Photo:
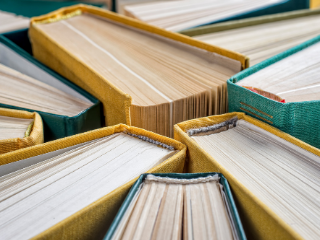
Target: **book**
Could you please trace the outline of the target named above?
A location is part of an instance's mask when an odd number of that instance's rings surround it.
[[[226,94],[226,80],[246,66],[246,60],[240,55],[197,42],[183,36],[153,27],[145,24],[107,11],[92,7],[80,5],[72,8],[63,9],[46,16],[32,19],[32,24],[29,30],[33,52],[36,58],[57,71],[95,96],[104,104],[106,125],[116,124],[120,122],[143,128],[167,136],[173,136],[173,124],[200,116],[205,116],[222,112],[226,112],[227,103]],[[61,71],[62,64],[65,70]]]
[[[49,85],[20,73],[19,72],[0,64],[0,85],[2,86],[0,90],[0,100],[2,104],[12,105],[24,108],[30,108],[39,111],[61,115],[65,115],[71,117],[77,115],[91,106],[93,104],[81,98],[75,97]]]
[[[0,192],[1,224],[0,231],[2,239],[39,238],[49,238],[53,236],[60,236],[67,239],[97,239],[101,233],[100,224],[104,225],[113,218],[122,201],[125,194],[140,174],[146,172],[161,171],[159,172],[182,171],[185,157],[185,146],[178,142],[141,129],[134,128],[123,125],[119,125],[111,127],[104,128],[21,150],[17,153],[4,154],[2,160],[8,157],[23,159],[0,166]]]
[[[2,154],[17,150],[23,148],[43,143],[43,126],[41,118],[39,114],[35,113],[31,113],[24,111],[15,110],[3,108],[0,108],[0,154]]]
[[[320,213],[318,202],[319,197],[317,192],[318,182],[320,154],[319,150],[265,123],[241,113],[231,113],[222,115],[187,121],[175,126],[175,137],[187,145],[190,158],[188,172],[209,171],[219,170],[228,180],[238,203],[238,208],[247,234],[248,238],[259,239],[317,239],[320,233],[320,229],[316,223],[320,218]]]
[[[133,186],[106,235],[103,240],[120,239],[246,239],[232,196],[227,180],[221,174],[215,173],[201,173],[199,174],[143,174]]]
[[[261,23],[265,19],[261,18],[249,19],[241,21],[228,22],[228,24],[212,25],[212,33],[198,34],[200,35],[192,36],[196,39],[234,51],[239,52],[249,57],[251,66],[256,64],[304,42],[317,36],[320,29],[320,18],[319,11],[313,13],[310,11],[304,11],[307,16],[301,16],[302,12],[299,11],[296,18],[282,19],[286,17],[290,17],[293,13],[273,15],[269,15],[265,17],[270,22]],[[224,25],[227,28],[232,28],[233,25],[240,24],[244,25],[243,27],[238,27],[234,29],[222,30]],[[207,27],[204,32],[211,32]],[[258,24],[254,24],[254,21],[261,22]],[[278,17],[279,21],[273,21],[277,19],[272,19]],[[214,31],[220,27],[220,31]],[[199,29],[199,33],[201,33],[201,29]],[[248,26],[245,26],[246,22]],[[238,39],[235,42],[234,39]]]
[[[228,82],[229,108],[230,111],[243,111],[268,123],[291,135],[300,139],[316,147],[320,148],[320,137],[317,117],[319,110],[320,82],[317,70],[320,60],[318,56],[320,49],[319,36],[314,38],[258,64],[254,67],[232,77]]]
[[[179,31],[213,23],[231,20],[264,15],[267,14],[289,11],[300,9],[309,8],[309,1],[296,1],[270,0],[266,1],[254,0],[244,0],[240,1],[236,0],[221,1],[217,0],[187,0],[177,1],[151,1],[144,3],[130,4],[124,6],[124,14],[156,26],[172,31]]]
[[[10,13],[2,11],[0,11],[0,19],[1,23],[0,28],[0,33],[2,33],[17,30],[26,28],[29,26],[30,20],[27,18]]]
[[[82,110],[70,117],[69,106],[65,106],[65,114],[54,114],[53,111],[59,111],[60,108],[54,109],[50,109],[46,112],[41,110],[40,106],[34,106],[33,110],[29,104],[22,106],[5,104],[1,100],[0,107],[22,110],[32,112],[36,111],[40,114],[43,121],[44,140],[48,141],[76,134],[82,132],[98,128],[104,125],[101,117],[102,105],[97,99],[50,69],[45,66],[30,55],[31,48],[27,32],[27,30],[20,30],[0,35],[0,64],[19,72],[18,75],[26,75],[28,79],[33,78],[42,85],[47,86],[47,90],[53,88],[57,90],[60,95],[62,90],[64,96],[70,95],[71,98],[80,99],[80,101],[90,105],[89,107]],[[28,95],[25,96],[26,100],[31,99],[32,95],[30,92],[25,92],[26,89],[21,89]],[[20,84],[14,87],[19,88]],[[3,91],[2,87],[0,91]]]

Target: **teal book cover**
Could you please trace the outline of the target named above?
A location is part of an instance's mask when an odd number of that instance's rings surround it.
[[[318,100],[295,102],[281,102],[273,100],[241,86],[236,84],[236,83],[253,74],[267,67],[272,70],[272,65],[290,56],[319,42],[320,40],[320,35],[312,39],[290,49],[255,65],[235,75],[227,81],[228,89],[228,108],[229,112],[244,112],[249,115],[265,122],[315,147],[320,148],[320,126],[319,122],[320,108],[320,101]]]
[[[223,186],[223,191],[226,198],[226,202],[229,213],[230,218],[234,225],[234,229],[236,233],[237,239],[241,240],[245,240],[247,239],[242,225],[240,217],[227,180],[221,173],[155,173],[151,174],[147,173],[146,174],[142,174],[132,187],[126,198],[122,204],[117,214],[103,239],[104,240],[109,240],[113,239],[113,235],[114,235],[122,219],[125,215],[127,210],[134,199],[136,195],[136,193],[140,190],[143,183],[149,174],[150,175],[163,178],[186,180],[192,180],[201,179],[218,175],[219,179],[219,183]]]
[[[14,14],[23,16],[27,17],[31,17],[38,16],[51,12],[63,7],[66,7],[77,4],[82,3],[88,4],[87,2],[83,1],[71,1],[73,0],[65,1],[43,0],[1,0],[0,3],[0,10],[3,11],[14,13]],[[104,5],[102,0],[101,3],[93,3],[95,4],[90,3],[90,5],[101,7]]]
[[[99,128],[104,126],[104,121],[101,102],[85,91],[36,60],[31,54],[31,47],[28,36],[28,29],[25,29],[0,35],[0,63],[5,65],[26,75],[42,81],[46,80],[48,85],[53,84],[60,87],[62,91],[67,91],[73,95],[78,97],[83,98],[92,103],[90,107],[76,115],[71,117],[67,116],[54,114],[45,112],[37,111],[42,117],[44,130],[44,138],[45,142],[65,137]],[[0,103],[0,107],[23,110],[34,112],[33,110]]]

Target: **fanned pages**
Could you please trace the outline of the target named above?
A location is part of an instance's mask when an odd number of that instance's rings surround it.
[[[244,120],[232,119],[234,120],[198,129],[193,129],[188,132],[190,137],[229,173],[243,185],[258,199],[270,209],[281,219],[304,239],[320,239],[320,191],[320,157],[313,154],[263,129]]]
[[[82,63],[85,67],[100,77],[98,86],[114,86],[132,97],[132,104],[130,110],[131,124],[167,136],[173,136],[173,124],[197,117],[226,112],[227,105],[226,100],[226,81],[233,75],[241,70],[241,65],[238,61],[179,42],[114,22],[105,18],[98,17],[89,13],[82,14],[50,23],[34,24],[34,28],[40,31],[57,44],[68,50],[68,54]],[[107,98],[107,94],[101,94],[100,88],[93,88],[86,82],[82,81],[83,86],[97,98]],[[38,39],[34,39],[34,46]]]
[[[194,38],[205,42],[241,53],[249,57],[251,66],[291,48],[319,35],[320,27],[320,15],[314,15],[279,21],[238,28],[237,29],[227,30],[195,36]]]
[[[91,102],[80,99],[46,84],[18,72],[12,69],[0,64],[0,101],[1,103],[29,109],[73,117],[93,105]]]
[[[29,24],[29,19],[21,16],[17,16],[11,13],[0,11],[0,33],[3,33],[21,29],[28,28]]]
[[[30,128],[32,127],[33,119],[28,119],[12,117],[2,116],[0,114],[0,140],[15,138],[22,138],[28,135],[27,133]]]
[[[161,147],[149,141],[142,140],[124,133],[117,133],[112,135],[91,141],[53,157],[3,176],[0,179],[0,231],[1,239],[29,239],[37,235],[94,202],[126,183],[135,178],[174,155],[176,151],[170,146]]]
[[[155,175],[148,175],[140,188],[135,195],[120,222],[111,239],[114,240],[140,239],[149,240],[159,240],[163,239],[182,240],[180,239],[194,240],[198,239],[204,240],[208,239],[225,240],[238,239],[232,218],[229,214],[228,208],[228,204],[225,200],[223,188],[219,181],[219,175],[190,179],[181,179],[153,176]]]
[[[124,6],[124,11],[126,15],[133,17],[159,27],[172,31],[179,31],[190,28],[214,22],[217,22],[225,19],[231,17],[270,6],[278,3],[285,2],[282,0],[231,0],[226,1],[216,0],[180,0],[178,1],[158,1],[146,3],[134,4]]]
[[[238,85],[243,86],[257,88],[276,95],[288,102],[298,102],[316,100],[320,100],[320,75],[319,71],[320,61],[320,43],[317,43],[285,58],[237,82]]]

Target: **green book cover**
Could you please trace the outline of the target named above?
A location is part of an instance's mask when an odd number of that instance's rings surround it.
[[[6,59],[6,65],[24,74],[39,80],[44,76],[63,85],[76,95],[84,97],[92,103],[92,106],[75,116],[69,117],[45,112],[37,111],[42,117],[44,129],[44,137],[45,141],[49,141],[69,136],[102,127],[104,125],[102,109],[102,105],[99,100],[98,100],[88,93],[41,63],[31,56],[31,46],[28,37],[28,30],[26,29],[0,35],[0,61],[2,63],[1,56]],[[0,103],[0,107],[24,110],[34,112],[34,110],[3,104]],[[24,62],[23,66],[15,63],[17,59]]]

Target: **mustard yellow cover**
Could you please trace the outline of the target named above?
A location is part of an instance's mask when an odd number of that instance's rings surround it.
[[[35,145],[43,143],[44,139],[43,132],[43,125],[42,120],[39,114],[35,112],[31,113],[26,111],[9,109],[5,108],[0,108],[0,115],[3,116],[19,118],[30,119],[34,119],[33,123],[29,125],[24,138],[14,138],[10,139],[0,140],[0,154],[8,153],[9,152]]]
[[[86,207],[35,237],[32,239],[49,239],[66,240],[75,239],[79,240],[84,239],[101,239],[105,234],[108,228],[132,185],[138,178],[135,179],[120,187],[93,203]],[[0,155],[0,165],[10,163],[65,148],[110,135],[121,132],[127,132],[133,134],[145,136],[149,138],[174,147],[174,149],[179,150],[176,154],[169,158],[164,162],[148,171],[150,173],[181,173],[184,168],[186,153],[186,146],[183,144],[173,139],[156,134],[152,132],[122,124],[103,128],[72,136],[35,146]]]
[[[223,167],[211,156],[207,153],[186,133],[189,129],[193,129],[212,125],[223,122],[236,116],[259,127],[304,149],[311,152],[316,155],[320,156],[320,150],[305,143],[271,126],[256,119],[241,113],[234,112],[226,114],[213,116],[191,120],[174,125],[174,138],[187,146],[188,150],[187,152],[188,158],[186,165],[187,172],[191,173],[210,172],[221,172],[228,180],[233,191],[244,228],[248,239],[261,239],[265,240],[270,239],[302,239],[302,237],[292,228],[280,218],[268,207],[262,202],[240,182]]]
[[[310,9],[319,8],[320,6],[320,0],[310,0]]]
[[[105,121],[107,126],[123,123],[131,126],[130,112],[130,108],[132,100],[130,96],[120,90],[112,84],[90,69],[85,65],[81,64],[78,60],[70,56],[68,49],[63,48],[49,38],[45,33],[34,26],[37,24],[43,24],[60,20],[84,13],[88,13],[117,22],[158,35],[199,48],[222,55],[240,62],[243,69],[248,67],[248,59],[244,56],[240,54],[201,42],[186,36],[149,25],[140,21],[113,13],[109,11],[94,7],[79,4],[74,6],[61,9],[43,16],[32,18],[29,33],[30,38],[32,45],[34,56],[43,63],[61,74],[99,99],[103,104],[105,117]]]

